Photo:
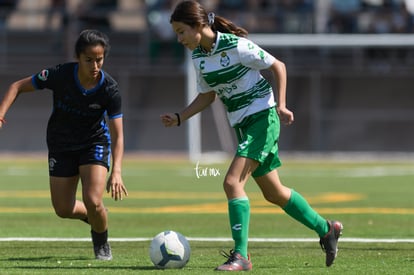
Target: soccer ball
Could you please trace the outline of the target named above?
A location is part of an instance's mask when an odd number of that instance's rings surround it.
[[[156,268],[165,269],[181,268],[185,266],[189,260],[191,251],[189,243],[187,239],[181,234],[177,232],[173,231],[165,231],[160,233],[153,238],[151,242],[150,249],[150,258]]]

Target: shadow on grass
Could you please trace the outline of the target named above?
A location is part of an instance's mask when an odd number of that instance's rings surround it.
[[[375,252],[376,251],[380,252],[383,251],[392,251],[390,252],[397,251],[411,251],[414,249],[411,247],[369,247],[370,246],[365,247],[359,246],[357,247],[341,246],[339,248],[340,252],[341,250],[344,251],[350,250],[348,251],[371,251]]]
[[[16,257],[4,259],[0,260],[3,261],[14,261],[18,262],[22,261],[23,262],[28,261],[26,262],[35,261],[43,261],[50,260],[56,257],[48,256],[44,256],[42,257]]]
[[[160,270],[152,266],[91,266],[86,268],[85,266],[54,266],[56,267],[48,266],[20,266],[18,267],[9,268],[9,269],[24,270],[86,270],[84,269],[93,270],[112,270],[117,271],[126,270],[135,271],[142,270],[140,271],[151,270]]]
[[[153,266],[139,266],[117,265],[111,265],[114,263],[111,261],[101,261],[82,256],[72,257],[41,256],[43,257],[13,257],[0,260],[6,262],[18,262],[22,264],[18,266],[8,267],[8,269],[23,270],[83,270],[86,268],[92,270],[143,270],[159,270]],[[70,265],[66,264],[70,261]]]

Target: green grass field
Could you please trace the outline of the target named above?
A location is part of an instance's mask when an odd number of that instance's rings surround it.
[[[54,213],[50,202],[46,155],[43,159],[37,157],[9,159],[0,157],[0,274],[214,274],[213,268],[225,261],[218,251],[232,249],[232,242],[214,238],[230,238],[227,214],[227,206],[221,183],[226,171],[227,163],[197,165],[184,160],[164,158],[160,160],[127,157],[124,162],[123,177],[129,191],[129,198],[116,202],[106,196],[105,203],[109,211],[109,231],[114,259],[109,262],[94,261],[88,226],[80,221],[59,219]],[[344,225],[344,233],[339,245],[339,253],[334,265],[328,269],[324,265],[324,255],[319,246],[316,234],[290,218],[277,208],[264,201],[253,181],[249,182],[247,188],[252,208],[249,251],[252,257],[253,274],[414,274],[414,203],[413,196],[414,162],[400,161],[385,162],[363,161],[355,162],[324,160],[310,161],[286,160],[279,173],[284,184],[299,191],[321,215],[329,219],[340,219]],[[148,253],[150,238],[165,230],[176,230],[189,237],[192,250],[190,261],[184,269],[161,271],[153,268]],[[304,238],[304,241],[287,241],[295,238]],[[57,238],[52,241],[36,238]]]

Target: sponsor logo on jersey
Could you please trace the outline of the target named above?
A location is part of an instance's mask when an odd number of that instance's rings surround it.
[[[233,84],[225,86],[222,87],[217,90],[218,95],[221,96],[228,96],[232,93],[231,92],[237,89],[237,86],[234,82]]]
[[[95,109],[96,110],[101,109],[101,105],[100,105],[96,103],[93,103],[89,105],[90,110],[91,109]]]
[[[223,67],[225,67],[229,66],[230,62],[230,59],[226,52],[222,52],[221,54],[220,63]]]
[[[259,56],[263,61],[265,58],[265,54],[263,50],[260,50],[258,54],[259,54]]]
[[[48,79],[49,71],[45,69],[43,70],[37,75],[39,80],[44,81],[46,81]]]

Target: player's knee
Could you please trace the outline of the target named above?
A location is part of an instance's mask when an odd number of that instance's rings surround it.
[[[267,201],[273,204],[278,204],[277,201],[278,203],[278,198],[272,195],[268,194],[263,194],[266,201]]]
[[[72,209],[62,208],[56,208],[55,206],[55,213],[58,217],[63,218],[71,218],[72,214]]]
[[[226,177],[223,183],[223,189],[224,189],[226,193],[234,190],[236,185],[235,184],[233,181],[227,178]]]
[[[98,202],[90,201],[86,202],[85,200],[85,206],[87,210],[88,214],[94,215],[102,212],[102,213],[106,211],[102,202]]]
[[[244,184],[235,180],[230,179],[232,178],[226,178],[223,183],[223,188],[228,198],[229,197],[233,197],[238,196],[238,194],[244,193]]]
[[[280,194],[275,192],[276,193],[263,193],[265,200],[271,203],[279,206],[282,207],[287,203],[288,198],[287,198]]]

